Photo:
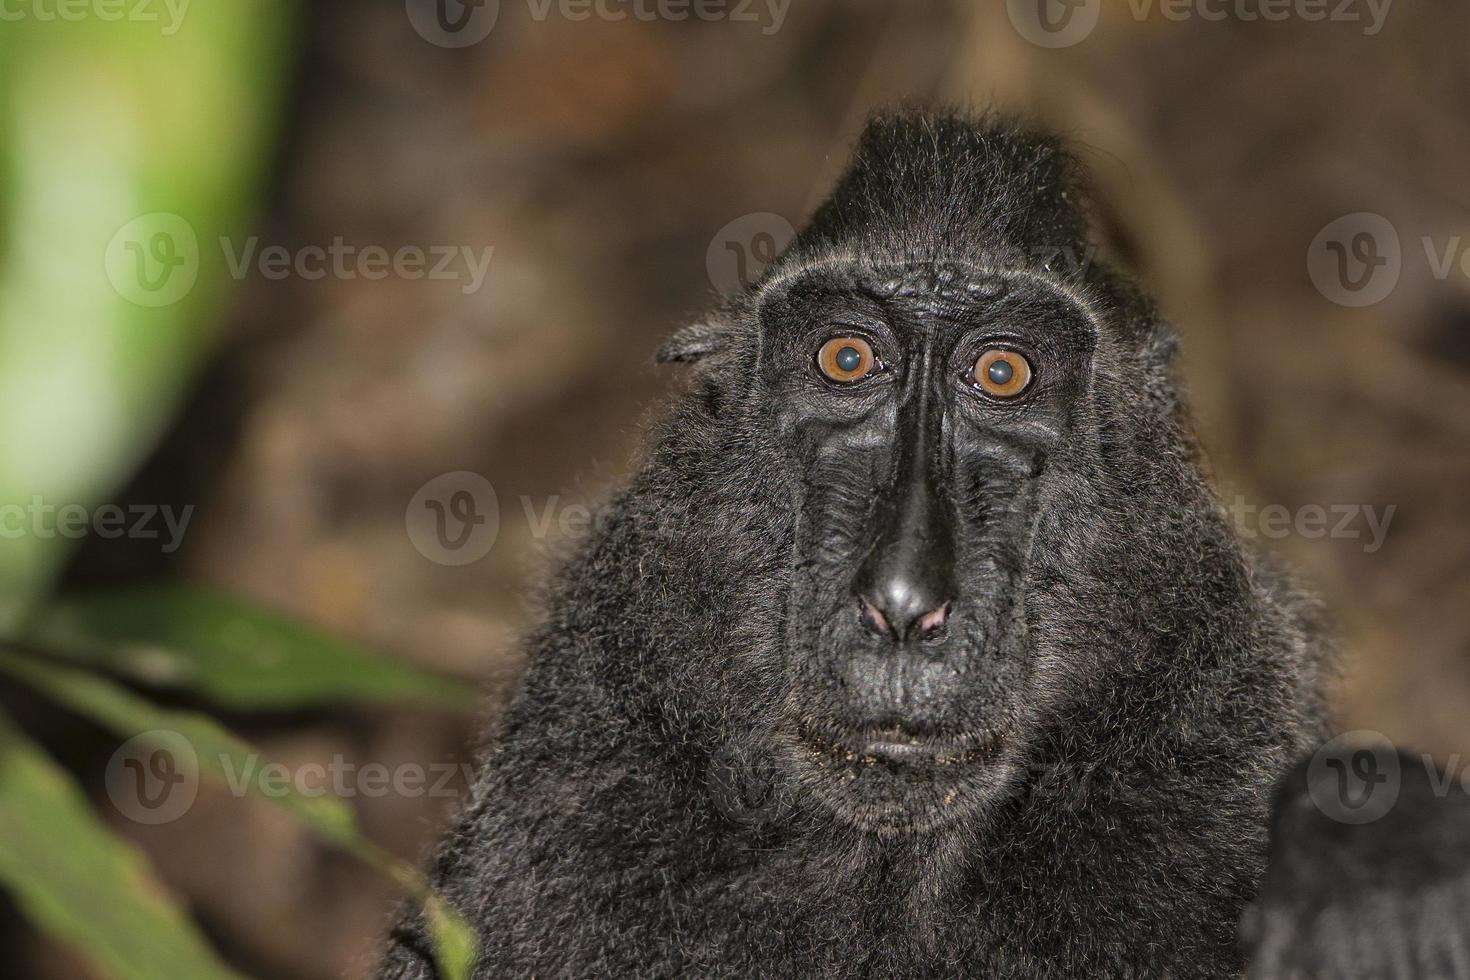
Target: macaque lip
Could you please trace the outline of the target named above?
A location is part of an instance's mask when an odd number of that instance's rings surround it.
[[[871,765],[882,763],[891,765],[919,767],[964,765],[983,762],[995,756],[1001,739],[968,734],[950,737],[937,737],[914,734],[898,728],[883,728],[835,740],[817,734],[802,726],[801,735],[805,744],[827,761],[849,765]]]

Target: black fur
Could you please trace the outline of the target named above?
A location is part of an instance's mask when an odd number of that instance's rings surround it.
[[[1281,786],[1272,822],[1270,867],[1260,894],[1242,922],[1242,938],[1249,951],[1251,980],[1463,980],[1470,977],[1470,797],[1461,773],[1443,773],[1426,757],[1396,752],[1385,746],[1329,746],[1298,766]]]
[[[1233,931],[1263,869],[1267,799],[1274,777],[1319,734],[1321,646],[1311,604],[1246,555],[1203,478],[1170,367],[1175,341],[1146,299],[1088,255],[1074,165],[1056,142],[1009,121],[906,114],[872,122],[835,194],[762,281],[668,344],[664,358],[696,362],[690,389],[654,433],[648,459],[593,540],[561,571],[544,624],[529,641],[530,664],[456,830],[441,847],[432,877],[481,931],[481,977],[733,976],[1225,977],[1242,967]],[[1039,366],[1035,391],[1022,405],[989,405],[941,372],[935,384],[945,400],[938,456],[956,521],[957,595],[945,637],[926,648],[894,655],[855,619],[849,585],[895,462],[893,393],[921,351],[972,353],[971,337],[994,326],[1024,345]],[[831,391],[811,373],[812,337],[865,316],[899,368],[865,387]],[[866,754],[848,735],[880,714],[954,747],[911,766]],[[398,929],[383,978],[431,976],[420,929],[412,917]]]

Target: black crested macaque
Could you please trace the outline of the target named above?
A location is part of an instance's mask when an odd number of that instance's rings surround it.
[[[871,122],[834,194],[759,282],[669,341],[660,358],[693,363],[689,389],[654,432],[645,462],[592,538],[559,574],[519,692],[500,725],[458,827],[439,849],[433,881],[481,930],[479,977],[1226,977],[1244,967],[1235,928],[1264,871],[1269,797],[1278,776],[1322,734],[1319,680],[1326,659],[1314,605],[1246,553],[1206,480],[1171,366],[1177,341],[1144,295],[1090,256],[1075,164],[1057,141],[1010,121],[903,113]],[[432,976],[422,929],[411,916],[396,931],[383,978]]]

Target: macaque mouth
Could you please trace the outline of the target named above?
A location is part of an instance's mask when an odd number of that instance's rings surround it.
[[[798,728],[802,740],[818,761],[845,766],[873,766],[882,764],[897,767],[960,766],[985,762],[995,757],[1002,743],[1001,739],[970,734],[942,737],[916,734],[896,726],[876,728],[835,740],[811,731],[804,723]]]

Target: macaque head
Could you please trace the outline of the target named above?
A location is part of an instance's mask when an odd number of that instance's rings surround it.
[[[1167,335],[1108,273],[1092,268],[1070,160],[1053,142],[1008,125],[901,116],[872,123],[835,193],[763,279],[709,322],[674,337],[664,358],[701,361],[693,401],[699,431],[739,433],[720,450],[718,485],[741,496],[744,521],[781,543],[780,557],[746,580],[740,616],[770,627],[738,629],[730,666],[759,709],[727,711],[726,724],[750,724],[800,795],[866,830],[919,832],[975,812],[1006,792],[1048,716],[1072,692],[1065,627],[1087,613],[1114,613],[1130,571],[1106,566],[1139,545],[1126,534],[1148,535],[1135,498],[1178,484],[1191,456],[1173,418]],[[1165,446],[1153,469],[1142,442]]]

